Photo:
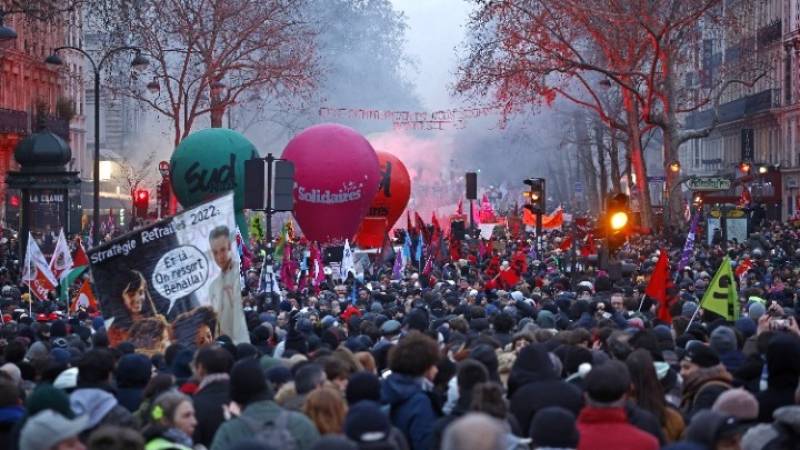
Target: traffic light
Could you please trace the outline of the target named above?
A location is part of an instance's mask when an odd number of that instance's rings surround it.
[[[528,199],[529,203],[525,207],[535,214],[546,214],[546,206],[545,202],[546,198],[545,187],[545,180],[540,178],[530,178],[523,181],[526,185],[530,186],[529,192],[525,195]]]
[[[608,199],[606,211],[604,219],[604,228],[608,249],[610,253],[615,253],[625,243],[632,228],[632,216],[629,204],[629,197],[624,194],[620,193],[612,196]]]
[[[134,204],[135,216],[143,219],[147,217],[149,205],[149,191],[145,189],[137,189],[134,193]]]

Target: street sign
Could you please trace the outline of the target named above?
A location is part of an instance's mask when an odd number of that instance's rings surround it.
[[[584,190],[584,186],[582,182],[578,181],[577,180],[574,184],[574,188],[575,192],[583,192]]]
[[[697,191],[722,191],[730,189],[731,185],[731,181],[729,179],[718,177],[697,177],[687,181],[687,186],[690,190]]]
[[[666,182],[666,177],[664,176],[648,176],[647,178],[648,182]]]

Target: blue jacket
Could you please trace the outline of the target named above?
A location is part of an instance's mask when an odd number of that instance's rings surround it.
[[[421,379],[409,376],[393,373],[383,382],[381,395],[383,403],[389,405],[392,425],[401,430],[410,444],[411,450],[427,450],[430,446],[434,424],[438,416],[430,398],[423,390]]]

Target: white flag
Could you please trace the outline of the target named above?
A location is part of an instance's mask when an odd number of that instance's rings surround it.
[[[60,280],[69,273],[69,272],[73,267],[73,262],[69,247],[62,227],[50,262],[49,267],[56,279]]]
[[[349,240],[346,240],[343,252],[343,258],[340,265],[340,269],[341,279],[343,280],[347,279],[348,272],[352,272],[355,276],[355,270],[353,254],[349,245]]]
[[[33,237],[29,232],[27,247],[25,255],[25,266],[23,269],[22,279],[30,286],[31,294],[42,300],[47,300],[47,293],[55,289],[58,283],[50,269],[39,247]]]

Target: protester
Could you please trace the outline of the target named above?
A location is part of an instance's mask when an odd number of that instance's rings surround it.
[[[346,448],[363,450],[467,448],[653,448],[670,443],[683,448],[757,448],[796,448],[800,338],[796,320],[800,290],[800,234],[792,225],[767,223],[751,241],[710,244],[700,238],[674,273],[668,264],[663,290],[671,317],[667,317],[651,286],[665,242],[650,235],[633,238],[616,254],[624,269],[611,271],[592,256],[574,255],[559,247],[574,231],[547,230],[538,249],[529,233],[498,227],[490,240],[452,239],[432,225],[411,226],[411,256],[387,248],[344,278],[324,270],[317,280],[308,277],[312,244],[293,237],[287,257],[299,263],[294,274],[297,287],[266,292],[258,283],[262,245],[253,246],[252,271],[228,270],[218,281],[217,303],[226,308],[223,334],[213,308],[186,310],[166,326],[149,280],[131,270],[119,275],[119,320],[107,321],[96,310],[68,313],[64,300],[34,301],[28,314],[27,287],[0,271],[0,425],[0,448],[18,449],[27,426],[44,411],[57,414],[72,425],[50,434],[77,448],[153,448],[270,449]],[[703,299],[726,255],[732,262],[735,301],[716,311]],[[663,253],[673,264],[683,256],[683,236],[669,240]],[[413,261],[417,243],[430,233],[421,251],[431,262],[429,270]],[[229,308],[235,301],[222,285],[241,285],[241,308]],[[219,259],[229,269],[234,247]]]
[[[628,391],[631,384],[627,367],[620,362],[612,360],[592,368],[587,377],[586,405],[580,412],[577,425],[580,435],[578,449],[583,450],[619,448],[633,448],[645,450],[659,448],[658,440],[653,436],[629,424],[625,406]]]
[[[299,413],[286,410],[278,406],[272,399],[273,394],[257,361],[249,359],[236,363],[231,371],[230,382],[230,397],[240,412],[238,416],[223,423],[215,434],[210,450],[223,450],[231,447],[241,440],[254,436],[261,442],[267,442],[279,448],[296,448],[300,450],[310,449],[313,444],[319,437],[319,433],[311,420]]]
[[[194,406],[190,397],[176,391],[171,391],[159,395],[150,407],[149,420],[142,433],[147,441],[146,450],[158,450],[170,448],[181,450],[191,450],[194,445],[191,437],[197,425]]]
[[[88,427],[88,416],[82,416],[69,419],[52,410],[48,409],[36,414],[28,419],[22,429],[20,439],[20,449],[25,450],[86,450],[78,436]]]

